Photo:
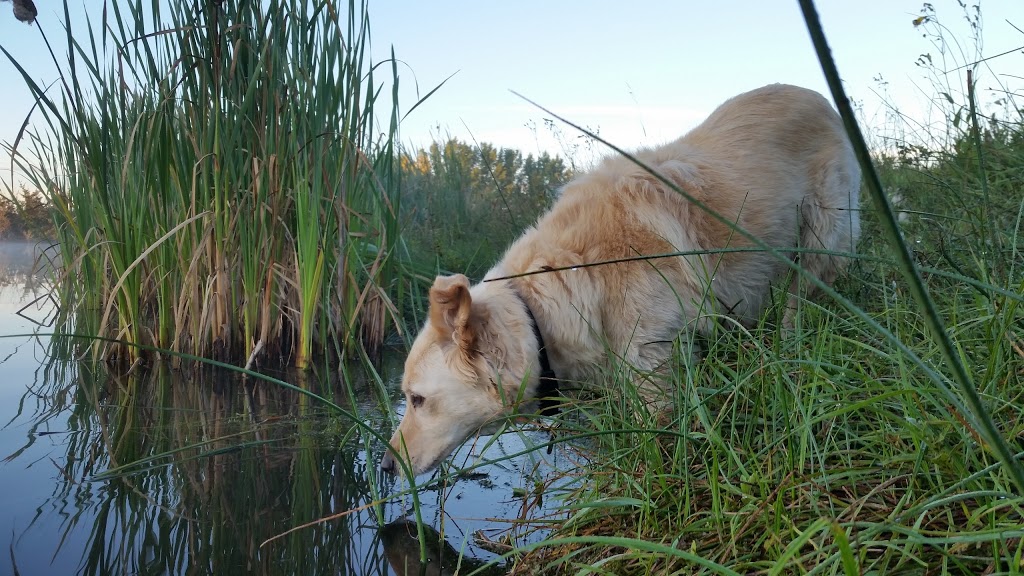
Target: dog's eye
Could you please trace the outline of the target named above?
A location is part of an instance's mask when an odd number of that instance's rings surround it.
[[[420,407],[424,401],[424,397],[418,394],[410,394],[410,401],[414,409],[415,408]]]

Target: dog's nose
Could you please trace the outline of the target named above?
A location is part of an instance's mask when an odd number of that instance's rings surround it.
[[[386,452],[383,456],[380,463],[380,467],[383,472],[390,474],[394,474],[396,471],[396,462],[394,456],[390,452]]]

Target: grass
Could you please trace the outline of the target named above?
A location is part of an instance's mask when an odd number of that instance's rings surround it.
[[[578,486],[567,495],[555,529],[545,541],[523,545],[506,555],[516,574],[1024,574],[1024,381],[1021,245],[1024,199],[1016,175],[1024,168],[1024,125],[1019,109],[1009,104],[1006,118],[981,119],[970,74],[967,88],[949,115],[946,144],[916,148],[916,158],[862,154],[862,159],[878,166],[865,176],[872,204],[862,212],[864,231],[856,262],[836,288],[850,307],[827,301],[804,301],[795,330],[782,332],[773,313],[756,329],[724,328],[702,340],[699,357],[691,361],[690,349],[679,349],[671,382],[674,409],[669,414],[651,412],[632,382],[630,366],[611,366],[592,397],[574,398],[553,422],[565,442],[591,439],[574,449],[584,453],[585,468],[573,474]],[[838,84],[824,48],[822,61],[834,87]],[[899,190],[896,210],[885,190]],[[551,517],[537,528],[551,529]]]
[[[585,468],[548,484],[570,487],[549,538],[508,552],[514,574],[1024,574],[1024,486],[1020,478],[1024,444],[1024,330],[1020,236],[1024,202],[1018,185],[1024,164],[1024,129],[1018,108],[1009,105],[1004,119],[981,120],[971,79],[963,95],[950,94],[945,143],[896,147],[904,155],[873,154],[878,179],[867,176],[873,207],[863,211],[864,232],[856,263],[836,287],[851,307],[827,300],[804,302],[794,331],[783,334],[771,314],[756,329],[724,328],[703,339],[697,361],[681,346],[672,378],[673,411],[651,414],[632,385],[630,366],[612,366],[600,383],[608,392],[574,400],[554,422],[561,441],[584,453]],[[23,142],[43,160],[37,167],[18,157],[59,210],[65,330],[95,335],[100,355],[135,362],[145,350],[249,359],[287,357],[303,367],[318,353],[348,355],[359,341],[373,349],[398,313],[406,274],[396,256],[401,248],[394,109],[386,129],[375,125],[376,68],[366,63],[366,7],[349,3],[349,20],[341,21],[329,3],[172,4],[166,25],[148,27],[145,12],[160,15],[161,5],[115,4],[85,36],[65,32],[69,60],[57,85],[48,91],[23,74],[38,96],[49,133],[25,133]],[[438,148],[433,169],[416,174],[424,190],[438,188],[443,196],[422,198],[421,210],[500,212],[507,203],[500,175],[474,176],[476,182],[494,180],[494,195],[476,207],[443,183],[474,162],[466,145]],[[120,395],[115,424],[124,443],[107,448],[111,458],[132,452],[133,393]],[[162,454],[184,458],[199,478],[196,460],[169,444]],[[134,375],[123,389],[157,391]],[[476,252],[452,254],[453,261],[476,263]],[[416,214],[424,231],[434,228],[430,213]],[[319,463],[297,462],[312,478]],[[292,534],[295,557],[301,559],[302,539]],[[300,507],[315,494],[295,494]]]
[[[137,344],[249,364],[282,359],[304,368],[314,356],[349,355],[361,344],[376,356],[400,306],[405,278],[397,258],[399,201],[394,140],[397,129],[397,107],[380,109],[378,74],[395,74],[388,61],[372,66],[368,59],[369,29],[365,3],[248,2],[135,2],[111,4],[84,23],[73,22],[65,4],[64,62],[53,61],[61,76],[54,86],[41,86],[12,58],[36,97],[43,130],[22,132],[14,146],[15,160],[56,209],[58,239],[63,261],[61,330],[121,341],[96,343],[99,357],[133,363],[141,358]],[[43,31],[61,30],[50,22],[38,22]]]
[[[782,569],[787,573],[942,573],[981,574],[985,569],[1010,570],[1020,552],[1022,499],[1006,469],[980,445],[979,436],[941,402],[937,387],[869,327],[825,309],[805,307],[799,332],[785,337],[767,326],[751,332],[726,332],[708,342],[705,356],[695,363],[680,363],[675,412],[667,424],[645,410],[637,395],[610,394],[581,408],[585,428],[563,423],[563,432],[599,430],[599,444],[590,454],[584,485],[568,498],[567,520],[544,546],[521,556],[520,573],[600,573],[623,574],[714,573],[716,569],[696,565],[694,557],[743,574]],[[1015,375],[1023,359],[1004,353],[997,369],[982,388],[998,386],[1003,390],[985,395],[1007,437],[1021,438],[1021,387]],[[897,337],[922,343],[914,349],[927,357],[938,353],[921,340],[923,324],[903,294],[883,294],[882,306],[871,313],[896,328]],[[956,342],[971,341],[985,327],[973,309],[964,323],[953,326]],[[611,381],[610,388],[629,387],[628,381]],[[858,569],[849,572],[850,553]],[[992,351],[1009,343],[991,342]]]
[[[707,339],[697,362],[681,349],[673,382],[675,411],[669,416],[649,413],[628,378],[629,366],[609,371],[606,393],[568,413],[558,424],[566,434],[597,434],[581,487],[567,497],[563,522],[548,540],[513,552],[517,574],[1024,574],[1024,492],[1018,478],[1024,454],[1024,347],[1021,312],[1020,229],[1024,200],[1012,175],[1024,167],[1024,131],[1018,117],[987,127],[966,124],[952,148],[917,165],[882,159],[883,182],[900,185],[907,220],[896,233],[921,281],[919,289],[901,267],[886,230],[896,219],[866,209],[860,259],[836,288],[856,305],[863,317],[831,303],[804,302],[796,331],[784,334],[770,317],[759,328],[723,330]],[[964,116],[977,119],[966,101]]]

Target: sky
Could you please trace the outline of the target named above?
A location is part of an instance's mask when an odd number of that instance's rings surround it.
[[[512,2],[437,0],[368,0],[372,38],[371,55],[376,62],[389,58],[392,48],[400,62],[400,109],[404,112],[443,81],[444,85],[403,120],[400,135],[403,144],[417,148],[447,137],[521,149],[526,153],[574,154],[584,163],[608,152],[599,145],[591,145],[570,127],[545,123],[551,117],[514,93],[522,95],[628,149],[662,143],[684,134],[728,97],[773,82],[797,84],[828,94],[827,88],[796,0],[587,0],[519,0]],[[848,94],[861,106],[863,123],[873,131],[884,132],[894,107],[917,122],[927,123],[937,92],[927,70],[915,64],[922,54],[929,53],[940,70],[949,70],[979,58],[1014,50],[979,69],[979,93],[990,102],[1003,87],[1024,94],[1024,32],[1024,3],[1020,0],[983,0],[981,47],[972,42],[963,11],[954,0],[932,0],[938,21],[956,42],[941,49],[912,24],[925,4],[919,0],[818,0],[817,8]],[[0,3],[0,44],[45,84],[57,77],[37,29],[13,19],[9,1]],[[0,143],[11,143],[33,103],[14,66],[0,53]],[[56,0],[37,0],[38,23],[53,38],[61,34],[62,7]],[[73,19],[86,12],[98,19],[104,3],[98,0],[74,3]],[[963,92],[964,70],[943,77],[952,92]],[[9,156],[0,152],[0,179],[10,184]]]

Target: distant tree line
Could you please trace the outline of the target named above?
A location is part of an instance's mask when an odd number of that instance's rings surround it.
[[[520,150],[496,147],[487,143],[472,145],[450,138],[447,142],[431,144],[428,148],[402,154],[402,189],[403,235],[414,258],[427,267],[444,271],[459,271],[477,279],[492,265],[515,238],[553,203],[561,186],[572,177],[572,172],[560,157],[546,154],[524,156]]]
[[[8,241],[41,240],[55,238],[54,226],[51,212],[52,208],[43,193],[37,190],[30,190],[23,188],[19,193],[17,200],[5,195],[0,195],[0,241]]]
[[[516,237],[550,207],[562,186],[572,178],[572,171],[562,158],[545,153],[524,156],[520,150],[496,147],[488,143],[470,145],[454,138],[425,148],[401,154],[403,235],[414,259],[430,270],[459,271],[477,277],[487,270]],[[0,195],[0,240],[37,240],[55,237],[51,206],[41,191],[22,188],[16,201],[7,195]]]

